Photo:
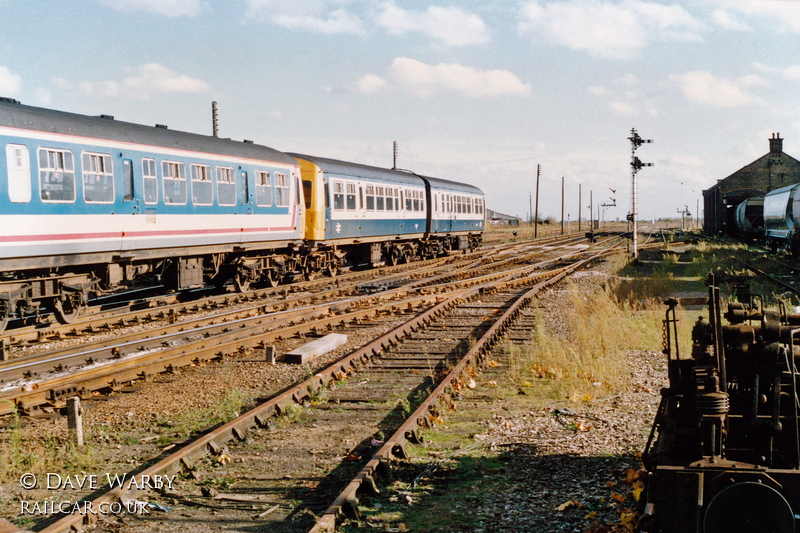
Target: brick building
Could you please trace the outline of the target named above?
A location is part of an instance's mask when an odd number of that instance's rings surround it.
[[[782,148],[783,140],[779,134],[774,134],[769,140],[770,152],[723,179],[718,180],[714,186],[703,191],[704,205],[704,233],[708,235],[723,234],[730,234],[733,222],[733,215],[736,205],[750,197],[763,195],[773,190],[789,185],[800,182],[800,161],[784,153]]]

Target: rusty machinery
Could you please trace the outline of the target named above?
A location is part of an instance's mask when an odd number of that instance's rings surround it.
[[[709,308],[708,320],[701,316],[693,326],[691,355],[681,354],[678,346],[676,306],[687,301],[668,300],[664,329],[664,352],[668,357],[669,386],[662,390],[662,398],[643,458],[648,474],[647,501],[639,526],[642,532],[677,533],[787,533],[795,531],[795,522],[800,519],[800,438],[798,434],[797,358],[800,354],[800,317],[788,315],[783,307],[777,314],[764,312],[762,298],[744,294],[722,314],[719,288],[712,273],[708,279],[709,297],[698,299]]]

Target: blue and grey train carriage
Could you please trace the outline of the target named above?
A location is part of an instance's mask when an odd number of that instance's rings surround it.
[[[394,264],[445,254],[454,249],[470,249],[480,245],[484,218],[483,194],[478,188],[398,170],[392,170],[302,154],[290,154],[299,159],[307,212],[305,243],[311,248],[312,261],[323,271],[333,272],[344,264]]]
[[[26,106],[9,99],[0,99],[0,331],[9,319],[37,315],[41,305],[54,310],[59,319],[66,322],[75,317],[91,295],[148,284],[161,284],[176,290],[202,286],[212,279],[219,283],[235,278],[241,289],[254,279],[277,278],[302,267],[297,251],[303,246],[304,214],[299,185],[300,175],[297,161],[284,153],[248,142],[233,141],[122,122],[108,116],[92,117]]]

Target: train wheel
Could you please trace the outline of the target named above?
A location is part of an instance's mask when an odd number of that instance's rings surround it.
[[[75,321],[81,313],[84,308],[84,299],[82,293],[78,292],[66,292],[54,300],[53,305],[54,313],[58,322],[65,324],[69,324]]]
[[[235,291],[241,293],[246,292],[250,289],[251,281],[250,277],[247,272],[240,272],[235,275],[234,280]]]
[[[0,300],[0,333],[5,331],[11,316],[10,306],[8,300]]]
[[[333,262],[328,263],[323,271],[324,274],[329,277],[335,277],[339,274],[339,269],[338,265],[335,261],[331,261]]]
[[[321,272],[317,270],[312,267],[308,267],[303,271],[303,276],[306,281],[310,281],[314,280],[318,278]]]
[[[279,284],[280,280],[279,276],[272,270],[266,270],[263,275],[262,278],[268,287],[275,287]]]
[[[389,265],[394,266],[398,265],[401,261],[403,257],[402,251],[397,247],[393,246],[389,251],[388,256],[388,261]]]

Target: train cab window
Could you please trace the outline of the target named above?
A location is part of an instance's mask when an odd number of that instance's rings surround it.
[[[236,205],[236,190],[235,175],[233,169],[229,167],[216,167],[217,181],[217,200],[219,205],[230,206]]]
[[[305,202],[305,206],[307,209],[311,209],[312,197],[313,199],[312,193],[313,189],[312,188],[313,185],[311,180],[303,180],[302,183],[303,191],[303,195]]]
[[[185,164],[181,162],[162,161],[162,166],[164,197],[164,203],[174,205],[185,205],[187,202],[187,188],[185,172]]]
[[[39,152],[40,197],[43,202],[64,203],[70,203],[75,201],[75,176],[73,155],[71,151],[41,148]]]
[[[94,204],[97,203],[106,204],[113,203],[114,199],[114,177],[111,156],[107,154],[103,154],[83,153],[82,158],[83,196],[86,203]]]
[[[333,209],[336,211],[341,211],[345,209],[344,183],[337,181],[333,182]]]
[[[288,207],[290,204],[290,188],[286,173],[275,173],[275,194],[276,206],[283,207]]]
[[[272,205],[272,178],[270,172],[257,170],[256,173],[256,203],[258,206],[267,207]]]
[[[158,191],[157,178],[156,163],[154,159],[144,158],[142,162],[143,188],[144,203],[150,205],[158,203]]]
[[[366,188],[366,209],[369,211],[375,211],[375,187],[369,184]]]
[[[376,193],[375,191],[376,197],[375,196],[376,203],[376,209],[380,211],[384,210],[384,187],[376,187]]]
[[[192,203],[195,205],[213,205],[213,185],[211,179],[210,166],[206,165],[193,164],[190,166],[192,185]]]
[[[346,206],[347,210],[356,210],[356,187],[355,183],[346,183],[346,192],[347,190],[346,199]]]
[[[25,203],[30,202],[32,195],[31,174],[29,154],[28,148],[24,145],[10,144],[6,146],[6,154],[8,181],[8,193],[10,201],[16,203]]]

